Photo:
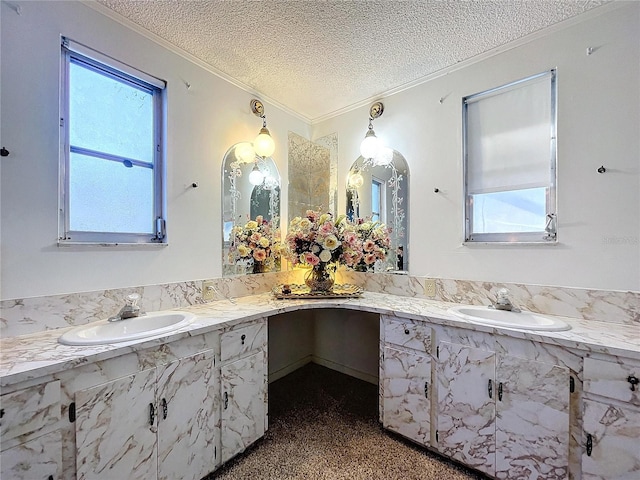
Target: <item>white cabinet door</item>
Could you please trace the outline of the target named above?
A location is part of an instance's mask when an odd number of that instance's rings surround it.
[[[584,404],[583,426],[585,447],[582,458],[582,480],[635,480],[640,478],[640,411],[634,407],[629,408],[585,399]]]
[[[383,409],[383,426],[393,431],[424,445],[430,445],[430,419],[431,409],[430,392],[431,364],[430,357],[407,352],[388,347],[384,347]]]
[[[214,364],[214,353],[213,349],[185,358],[157,368],[158,444],[158,480],[199,480],[214,470],[218,466],[216,442],[219,437],[218,415],[219,405],[217,394],[219,381]]]
[[[265,420],[266,370],[265,351],[259,352],[226,365],[221,368],[221,430],[222,462],[225,462],[242,451],[256,440],[264,435],[265,429]]]
[[[493,379],[495,370],[495,353],[477,348],[444,342],[440,342],[437,369],[438,395],[438,443],[437,447],[440,452],[471,467],[493,476],[495,472],[495,388]]]
[[[567,368],[511,356],[498,355],[496,369],[496,390],[494,396],[496,400],[496,462],[495,477],[500,478],[543,478],[547,480],[568,479],[569,431],[569,379],[570,373]]]
[[[61,478],[61,435],[59,431],[55,431],[3,451],[0,455],[0,478],[10,480],[45,480]]]
[[[154,480],[157,476],[157,449],[155,396],[156,378],[156,369],[152,368],[120,379],[77,392],[75,398],[77,415],[75,424],[76,436],[76,456],[77,478],[81,480],[127,479]]]

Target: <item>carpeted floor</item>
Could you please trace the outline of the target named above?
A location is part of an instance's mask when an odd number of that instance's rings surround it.
[[[386,432],[378,422],[377,405],[378,395],[376,386],[314,364],[310,364],[269,385],[270,427],[264,438],[204,480],[291,480],[295,479],[320,480],[453,480],[485,479],[485,477],[418,447],[396,435]]]

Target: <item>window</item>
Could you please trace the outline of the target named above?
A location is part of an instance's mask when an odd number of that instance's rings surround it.
[[[382,183],[376,179],[372,179],[371,188],[371,197],[372,221],[381,221],[382,203]]]
[[[62,45],[61,120],[60,243],[100,243],[107,244],[130,243],[165,243],[163,156],[161,139],[163,106],[163,82],[63,37]]]
[[[465,207],[465,242],[554,242],[556,238],[556,79],[555,69],[497,88],[463,98],[464,132]]]

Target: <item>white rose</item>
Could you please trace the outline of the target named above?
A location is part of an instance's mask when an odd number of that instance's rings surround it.
[[[320,260],[320,261],[325,262],[325,263],[330,261],[332,256],[331,251],[327,250],[328,249],[323,249],[319,256]]]
[[[338,240],[335,235],[330,235],[324,239],[323,246],[327,249],[331,250],[331,251],[336,249],[340,244]]]

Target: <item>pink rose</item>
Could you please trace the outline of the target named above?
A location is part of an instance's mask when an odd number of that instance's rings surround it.
[[[364,251],[368,252],[372,252],[375,248],[376,247],[375,243],[371,240],[367,239],[369,240],[366,240],[363,247]]]
[[[305,262],[310,265],[314,266],[318,265],[320,261],[319,257],[314,254],[310,252],[306,252],[308,253],[305,253]]]
[[[322,234],[327,235],[331,234],[334,230],[334,226],[332,222],[328,221],[327,221],[319,229]]]
[[[375,254],[368,254],[364,256],[364,262],[368,265],[375,263],[376,259],[376,258]]]
[[[267,255],[266,254],[265,250],[261,249],[255,249],[253,253],[253,257],[255,260],[260,262],[265,260]]]
[[[306,212],[306,216],[311,222],[315,222],[317,220],[318,216],[318,212],[316,212],[312,210],[307,210]]]
[[[354,246],[357,240],[357,235],[353,232],[345,232],[344,237],[348,245],[353,246]]]

